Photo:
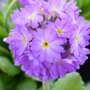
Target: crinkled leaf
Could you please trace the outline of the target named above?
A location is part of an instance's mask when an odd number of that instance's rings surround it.
[[[18,67],[16,67],[12,64],[8,58],[1,56],[0,57],[0,68],[3,72],[9,74],[7,75],[12,75],[13,76],[18,74],[19,73],[21,72],[16,68]]]
[[[61,78],[56,81],[55,84],[55,85],[52,90],[84,90],[84,85],[83,87],[84,84],[79,74],[77,73],[75,74],[67,74],[65,78]]]
[[[87,85],[86,83],[85,90],[90,90],[90,83],[88,83]]]
[[[36,90],[37,87],[35,82],[29,79],[27,80],[22,81],[24,82],[19,83],[17,87],[16,86],[16,90]]]

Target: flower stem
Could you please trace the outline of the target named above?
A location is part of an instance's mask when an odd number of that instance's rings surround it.
[[[4,18],[5,26],[7,26],[7,22],[8,16],[11,10],[15,4],[18,0],[12,0],[12,1],[8,7],[6,11],[5,20]],[[7,28],[6,27],[6,29],[7,29]]]
[[[47,83],[44,79],[43,81],[43,90],[49,90],[49,83]]]
[[[6,12],[5,21],[7,21],[8,14],[14,5],[17,1],[18,0],[12,0],[12,1],[9,6]]]

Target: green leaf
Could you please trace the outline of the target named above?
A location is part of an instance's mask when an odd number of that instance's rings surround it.
[[[16,67],[12,64],[8,58],[1,56],[0,57],[0,68],[3,72],[8,74],[9,75],[13,76],[18,74],[19,73],[21,72],[16,68],[18,67]]]
[[[80,15],[84,17],[85,19],[90,20],[90,0],[76,0],[77,2],[77,4],[80,10],[81,8],[82,12]]]
[[[31,78],[32,80],[40,82],[39,78],[31,77],[27,76],[29,75],[24,74],[25,78]]]
[[[10,76],[4,73],[0,72],[0,79],[4,84],[5,89],[3,90],[14,90],[16,89],[12,87],[16,87],[17,83],[18,83],[20,78],[17,76],[12,77],[14,76]],[[19,79],[18,80],[18,78],[19,78]],[[0,89],[1,90],[1,87]]]
[[[2,72],[0,72],[0,80],[4,82],[4,84],[8,84],[8,81],[11,81],[12,77],[7,75],[8,74],[6,74]]]
[[[0,26],[3,27],[4,27],[4,19],[2,11],[0,9]]]
[[[1,46],[1,41],[0,44],[0,56],[5,56],[11,58],[10,51],[9,51],[5,48]]]
[[[8,5],[7,4],[3,2],[2,5],[2,6],[4,9],[5,11],[7,9]]]
[[[4,84],[0,79],[0,90],[6,90],[4,88]]]
[[[12,1],[13,0],[8,0],[8,6]]]
[[[39,81],[39,82],[41,81],[37,78],[33,77],[31,77],[32,80]]]
[[[87,85],[86,83],[85,90],[90,90],[90,83],[88,83]]]
[[[65,78],[61,78],[56,81],[55,84],[55,85],[52,90],[84,90],[84,85],[83,87],[84,84],[79,74],[77,72],[76,74],[72,75],[74,74],[67,74]]]
[[[6,31],[5,33],[5,29],[1,27],[0,28],[0,37],[7,37],[8,35]]]
[[[16,27],[14,26],[17,25],[11,22],[10,25],[10,30],[11,30]]]
[[[4,48],[8,49],[8,43],[7,45],[4,41],[3,43],[3,38],[8,36],[8,35],[3,27],[0,26],[0,46],[4,47]]]
[[[5,47],[3,48],[8,48],[8,43],[7,45],[4,41],[3,43],[3,38],[8,36],[8,35],[4,28],[0,26],[0,46]]]
[[[36,90],[37,87],[35,82],[29,79],[25,80],[23,82],[19,83],[17,87],[16,86],[16,90]]]
[[[43,90],[43,87],[41,87],[37,90]]]

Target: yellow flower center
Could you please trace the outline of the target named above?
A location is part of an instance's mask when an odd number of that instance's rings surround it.
[[[44,12],[44,8],[41,8],[41,11]]]
[[[44,41],[42,45],[44,48],[48,48],[49,47],[49,43],[46,41],[45,42]]]
[[[33,19],[35,15],[31,15],[29,18],[29,19]]]
[[[62,34],[62,30],[60,28],[56,31],[60,34]]]
[[[41,8],[40,14],[43,15],[44,13],[44,8]]]
[[[63,61],[61,60],[58,61],[59,63]]]
[[[73,17],[73,21],[75,25],[76,23],[76,21]]]
[[[79,40],[79,35],[77,35],[76,38],[76,42],[80,41]]]
[[[57,13],[58,12],[60,11],[56,8],[53,8],[53,11],[54,9]]]
[[[26,37],[23,37],[23,38],[24,43],[28,42],[27,41]]]

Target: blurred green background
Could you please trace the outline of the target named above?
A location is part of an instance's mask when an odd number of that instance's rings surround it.
[[[16,8],[20,9],[20,7],[23,7],[18,1],[14,3],[13,7],[11,8],[10,9],[11,5],[11,2],[12,4],[14,0],[2,0],[4,1],[0,2],[0,90],[42,90],[42,84],[39,80],[39,79],[32,77],[28,77],[22,70],[21,72],[20,66],[18,67],[14,66],[14,63],[13,52],[8,49],[8,44],[7,44],[3,42],[3,38],[8,36],[8,32],[9,33],[11,29],[13,29],[15,25],[12,22],[10,16],[13,12]],[[58,78],[60,79],[53,81],[55,80],[50,81],[50,90],[90,90],[90,71],[89,67],[90,69],[90,64],[89,65],[88,71],[87,75],[88,74],[87,76],[89,77],[88,80],[84,79],[82,81],[83,75],[81,78],[80,73],[81,75],[81,71],[80,70],[78,71],[80,74],[76,73],[75,75],[69,74],[65,77],[67,78],[62,79]],[[79,14],[85,18],[85,21],[90,21],[90,0],[76,0],[77,2],[78,7],[83,11],[81,12],[83,13]],[[88,61],[89,61],[89,59],[87,60]],[[71,0],[67,0],[69,1]],[[83,70],[82,68],[81,70]]]

